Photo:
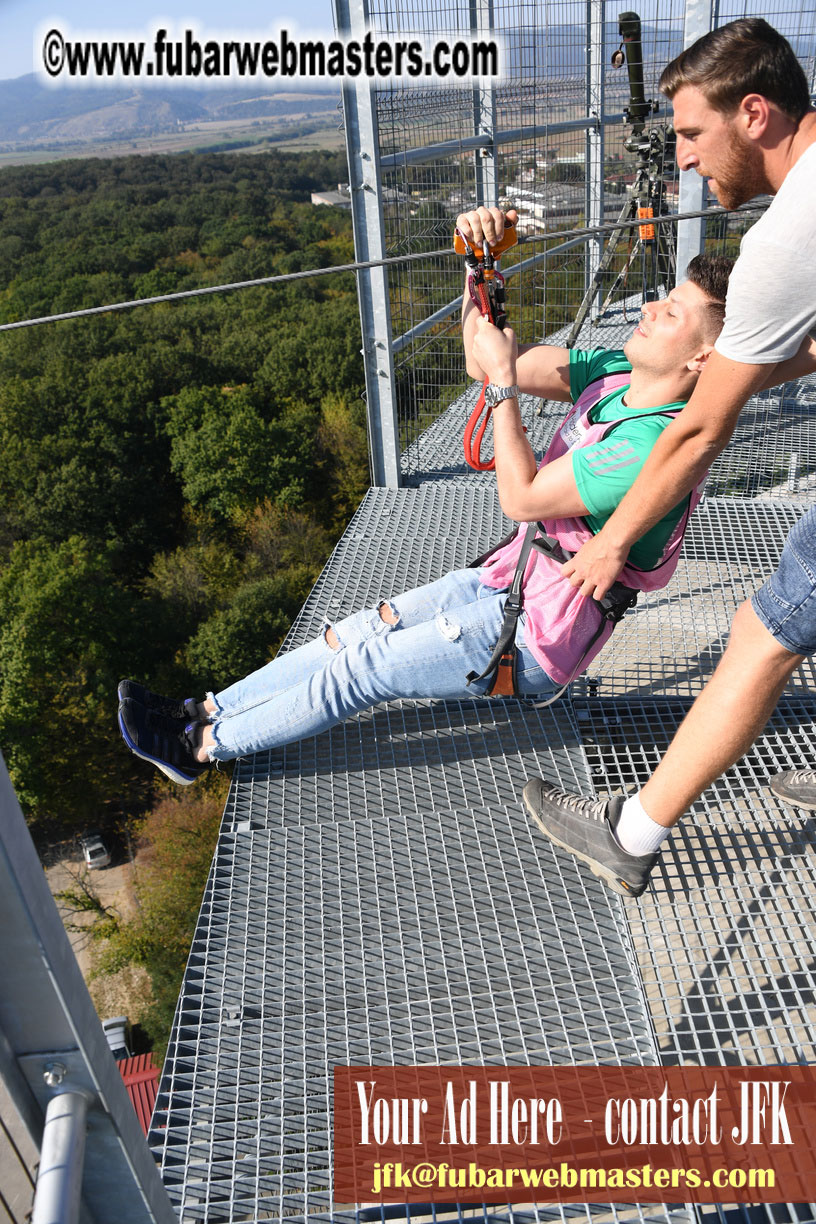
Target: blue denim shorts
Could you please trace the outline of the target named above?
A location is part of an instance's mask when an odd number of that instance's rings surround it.
[[[792,527],[782,552],[777,570],[752,598],[752,605],[759,618],[774,638],[786,649],[795,654],[809,655],[816,652],[816,508],[812,508]]]

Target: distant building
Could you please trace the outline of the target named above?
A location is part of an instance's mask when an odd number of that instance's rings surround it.
[[[567,217],[577,215],[585,206],[585,195],[583,186],[565,183],[543,184],[536,192],[528,189],[516,190],[513,194],[515,205],[520,215],[540,220],[549,217]]]
[[[311,203],[316,206],[321,205],[326,205],[347,208],[351,208],[350,192],[350,188],[348,184],[338,184],[338,189],[334,191],[311,192]]]

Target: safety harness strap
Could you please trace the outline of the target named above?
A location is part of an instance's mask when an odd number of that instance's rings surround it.
[[[469,261],[468,285],[472,300],[482,316],[503,330],[506,322],[506,314],[504,310],[504,281],[500,274],[494,270],[490,281],[485,280],[484,265]],[[466,424],[463,441],[466,462],[475,471],[491,471],[495,469],[495,457],[486,460],[481,458],[481,446],[493,410],[485,405],[485,393],[489,380],[486,376]]]
[[[485,408],[485,391],[489,379],[485,379],[483,383],[476,402],[466,424],[463,441],[464,445],[465,460],[472,469],[478,471],[491,471],[495,469],[495,457],[485,461],[481,457],[481,447],[485,432],[492,413],[492,408]]]
[[[533,548],[562,564],[575,555],[564,550],[558,541],[548,535],[540,523],[532,522],[527,527],[513,578],[506,599],[502,624],[497,643],[482,673],[470,672],[465,679],[468,685],[493,675],[485,696],[522,696],[518,690],[517,673],[518,649],[515,644],[518,621],[523,605],[523,581],[530,553]],[[588,643],[569,680],[544,705],[549,704],[561,696],[576,675],[607,623],[617,624],[628,609],[636,605],[639,591],[616,581],[601,600],[592,599],[601,613],[599,625]],[[470,564],[472,568],[481,567],[495,552],[514,537],[515,532]]]
[[[497,643],[482,674],[469,673],[466,678],[467,685],[492,675],[492,681],[487,691],[487,695],[517,696],[517,649],[515,645],[517,626],[523,603],[522,594],[523,577],[534,539],[539,529],[538,522],[528,523],[513,579],[506,598],[502,625]]]
[[[628,609],[636,604],[639,594],[638,590],[616,581],[601,600],[590,597],[599,609],[604,621],[611,621],[616,625]],[[542,538],[533,540],[533,547],[563,565],[575,555],[564,549],[557,540],[548,535],[539,523],[538,528],[543,532]],[[595,639],[594,638],[582,657],[582,661]]]

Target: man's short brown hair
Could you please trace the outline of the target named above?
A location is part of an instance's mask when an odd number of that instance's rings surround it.
[[[792,48],[785,38],[762,18],[743,18],[729,23],[703,36],[669,63],[661,75],[659,88],[671,100],[681,87],[691,85],[700,89],[711,107],[726,114],[732,113],[747,94],[758,93],[774,103],[791,119],[798,122],[810,108],[810,94],[806,76]]]
[[[715,340],[722,328],[725,316],[725,306],[728,282],[734,261],[726,256],[701,254],[694,257],[689,263],[686,271],[687,279],[701,289],[709,300],[707,304],[705,334],[707,340]]]

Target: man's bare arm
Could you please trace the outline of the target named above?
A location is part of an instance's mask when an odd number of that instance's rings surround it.
[[[632,487],[600,532],[587,542],[561,570],[584,595],[602,598],[624,567],[631,546],[674,507],[700,480],[730,439],[742,408],[751,394],[769,384],[769,367],[732,362],[715,351],[711,356],[686,407],[661,435]]]
[[[572,454],[566,454],[536,470],[534,457],[531,468],[529,461],[532,452],[523,432],[517,402],[511,399],[494,408],[494,449],[496,460],[497,488],[502,509],[507,516],[517,522],[527,522],[547,518],[556,518],[589,514],[579,493],[575,479]]]
[[[571,455],[565,455],[537,470],[535,455],[523,430],[517,399],[512,397],[496,406],[493,411],[497,485],[500,503],[505,514],[516,521],[532,521],[540,518],[588,514],[587,509],[580,497],[575,480]],[[518,358],[514,333],[508,328],[503,333],[484,320],[478,320],[474,342],[475,355],[494,383],[508,387],[519,381],[518,369],[522,360]]]
[[[803,342],[797,354],[791,358],[772,366],[765,366],[766,378],[756,390],[765,390],[799,378],[816,371],[816,341],[808,335]]]
[[[516,367],[516,380],[522,392],[548,399],[570,402],[569,350],[562,347],[546,345],[523,345],[519,347]],[[472,300],[466,284],[463,298],[462,317],[463,340],[468,376],[482,382],[486,375],[473,351],[473,345],[480,314]]]

